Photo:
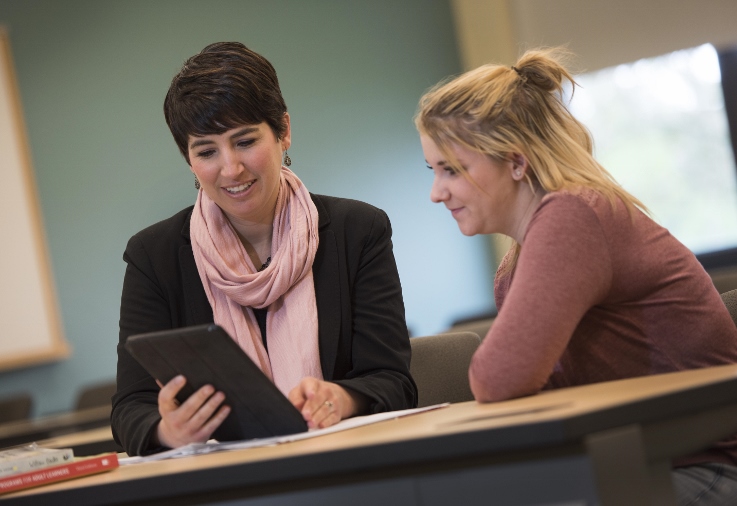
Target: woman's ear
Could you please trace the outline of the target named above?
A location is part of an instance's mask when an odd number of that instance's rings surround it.
[[[518,181],[522,180],[525,176],[526,172],[528,168],[528,160],[523,154],[519,153],[510,153],[509,158],[512,164],[512,176],[514,180]]]
[[[281,142],[283,150],[287,150],[291,145],[291,130],[290,117],[289,113],[284,112],[284,120],[285,128],[283,136],[279,139]]]

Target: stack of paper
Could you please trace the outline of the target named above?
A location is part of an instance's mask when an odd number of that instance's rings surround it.
[[[204,454],[219,451],[235,450],[277,445],[315,437],[346,430],[361,426],[401,417],[444,407],[449,403],[445,403],[427,407],[387,412],[350,418],[324,429],[316,429],[289,435],[230,442],[219,442],[212,440],[205,443],[193,443],[174,449],[146,456],[125,457],[120,459],[120,465],[124,465]]]

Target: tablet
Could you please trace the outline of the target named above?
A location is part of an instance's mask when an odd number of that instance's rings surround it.
[[[229,441],[268,437],[307,431],[307,426],[301,414],[227,333],[218,325],[208,324],[130,336],[125,344],[126,350],[156,379],[164,385],[180,373],[188,380],[176,397],[181,402],[203,386],[209,384],[226,395],[223,403],[231,407],[231,412],[216,431],[217,440]]]

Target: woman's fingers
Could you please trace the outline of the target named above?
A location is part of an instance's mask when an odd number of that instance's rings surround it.
[[[307,400],[307,391],[309,382],[307,380],[316,380],[313,378],[305,378],[289,392],[288,397],[289,401],[301,412]]]
[[[165,385],[161,389],[158,396],[158,401],[160,414],[164,415],[163,411],[173,411],[180,405],[176,399],[177,394],[186,383],[184,376],[178,375],[171,380]]]
[[[218,428],[231,412],[231,408],[228,406],[222,406],[215,415],[210,418],[201,428],[198,434],[197,440],[205,441],[210,438],[213,432]]]
[[[199,431],[205,425],[225,399],[225,394],[221,392],[216,392],[213,387],[204,386],[192,395],[182,406],[184,408],[193,397],[197,396],[191,407],[185,413],[191,413],[188,420],[185,422],[192,433]]]
[[[312,422],[315,427],[322,428],[328,427],[337,423],[341,420],[340,411],[340,406],[339,408],[340,401],[327,399],[316,410],[312,418]]]
[[[317,426],[313,421],[313,415],[319,405],[316,393],[319,388],[320,381],[312,377],[306,377],[301,380],[299,384],[290,391],[288,397],[292,403],[301,413],[309,428],[313,428]]]
[[[309,377],[303,379],[289,394],[290,401],[299,409],[309,428],[324,428],[335,424],[352,412],[352,400],[343,388],[336,384]]]
[[[160,443],[173,448],[193,442],[203,442],[214,432],[230,412],[230,408],[221,405],[225,398],[223,392],[216,392],[212,386],[207,385],[199,389],[180,405],[176,399],[176,395],[186,382],[182,376],[177,376],[164,386],[159,394],[159,411],[162,417],[157,430],[157,436]]]

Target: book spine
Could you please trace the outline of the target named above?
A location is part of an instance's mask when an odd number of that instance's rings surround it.
[[[27,455],[19,454],[11,458],[7,458],[0,460],[0,477],[4,477],[67,463],[72,462],[74,457],[72,448],[66,448],[64,449],[45,449],[33,452],[25,452]]]
[[[66,480],[74,478],[97,473],[116,468],[119,466],[116,453],[111,453],[89,458],[86,458],[66,464],[60,465],[16,475],[0,478],[0,494],[11,492],[32,487]]]

